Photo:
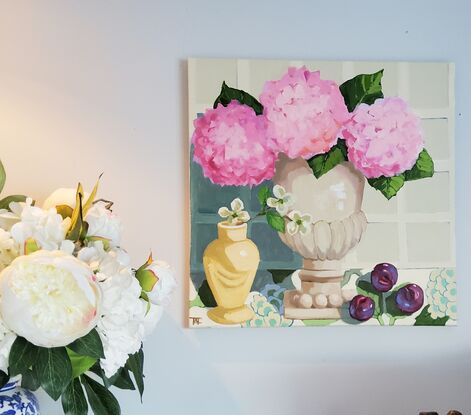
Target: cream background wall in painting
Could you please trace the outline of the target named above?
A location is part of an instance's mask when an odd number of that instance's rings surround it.
[[[471,413],[471,350],[471,280],[468,276],[471,226],[470,157],[471,106],[470,5],[467,1],[418,0],[398,3],[379,0],[300,0],[293,2],[270,0],[222,2],[211,0],[79,2],[18,0],[0,2],[0,154],[9,174],[6,192],[26,192],[41,200],[55,187],[74,185],[80,179],[90,188],[103,170],[102,194],[112,198],[126,226],[125,242],[136,263],[141,262],[140,254],[150,249],[173,264],[179,277],[180,289],[155,335],[146,344],[146,390],[142,407],[137,393],[118,391],[123,414],[208,415],[272,414],[361,415],[416,415],[422,410],[435,410],[442,414],[452,407]],[[455,164],[456,168],[456,256],[459,291],[459,324],[455,327],[336,328],[255,330],[183,330],[188,256],[188,108],[186,60],[192,56],[221,58],[342,60],[353,61],[425,61],[454,62],[456,70]],[[452,153],[439,138],[448,131],[448,123],[434,119],[424,128],[438,137],[435,148],[452,157]],[[44,415],[60,415],[60,405],[40,395]],[[415,73],[412,82],[427,85],[431,72]],[[441,94],[416,106],[434,110]],[[263,79],[251,80],[258,89]],[[335,79],[344,78],[340,70]],[[443,211],[453,206],[442,204]]]

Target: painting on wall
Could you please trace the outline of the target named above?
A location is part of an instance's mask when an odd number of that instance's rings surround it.
[[[447,63],[254,60],[240,59],[190,59],[188,65],[189,83],[190,197],[191,231],[188,323],[190,327],[283,327],[341,325],[414,326],[427,325],[434,326],[455,325],[457,320],[456,299],[454,229],[454,65]]]

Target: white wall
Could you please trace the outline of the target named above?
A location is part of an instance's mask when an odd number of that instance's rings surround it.
[[[182,286],[155,336],[146,343],[146,393],[143,407],[133,392],[118,393],[124,414],[327,414],[413,415],[424,409],[444,411],[453,407],[471,413],[470,383],[471,379],[471,278],[466,265],[470,250],[468,209],[471,202],[469,161],[471,121],[470,7],[465,0],[446,1],[433,0],[394,2],[361,0],[299,1],[252,0],[226,1],[13,1],[0,1],[0,156],[9,172],[7,191],[28,193],[39,199],[58,186],[73,186],[80,178],[90,187],[99,173],[104,171],[102,195],[113,199],[128,228],[124,239],[137,264],[145,258],[149,248],[175,265]],[[460,301],[459,328],[361,327],[247,330],[190,330],[182,328],[187,255],[187,107],[185,60],[188,56],[215,57],[410,60],[439,60],[456,62],[457,248]],[[61,414],[60,407],[41,395],[44,415]]]

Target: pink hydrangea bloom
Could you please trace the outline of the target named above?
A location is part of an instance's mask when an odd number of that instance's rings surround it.
[[[302,157],[307,159],[317,154],[327,152],[337,141],[339,129],[350,116],[338,86],[334,81],[320,79],[320,72],[311,72],[304,66],[300,68],[289,68],[287,73],[279,80],[266,82],[260,99],[264,109],[264,113],[268,120],[268,136],[274,140],[277,150],[283,152],[291,158]]]
[[[203,116],[194,121],[195,130],[192,137],[192,141],[194,145],[194,160],[201,165],[204,175],[217,185],[255,185],[273,177],[276,156],[270,145],[266,135],[266,120],[264,116],[257,116],[253,109],[236,101],[232,101],[226,108],[220,103],[216,109],[208,109]]]
[[[368,178],[375,178],[381,176],[391,177],[410,169],[415,163],[419,154],[422,150],[424,145],[423,134],[420,125],[420,120],[409,108],[407,103],[400,98],[385,98],[376,100],[372,105],[360,104],[355,110],[352,118],[343,129],[342,134],[346,141],[348,149],[348,157],[355,167]]]

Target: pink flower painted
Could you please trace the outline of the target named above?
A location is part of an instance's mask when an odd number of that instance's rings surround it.
[[[348,157],[355,167],[368,178],[375,178],[381,176],[390,177],[401,173],[411,168],[415,163],[424,145],[423,134],[420,125],[420,119],[409,108],[407,103],[400,98],[385,98],[376,100],[372,105],[360,104],[355,110],[352,118],[343,129],[342,134],[346,141],[348,149]]]
[[[283,152],[291,158],[302,157],[307,159],[317,154],[327,152],[332,146],[336,144],[340,127],[349,119],[349,114],[338,86],[334,81],[320,79],[320,72],[311,72],[304,66],[300,68],[289,68],[287,73],[279,80],[266,82],[260,98],[268,123],[268,136],[274,140],[277,150]]]
[[[214,109],[208,109],[203,116],[194,121],[195,130],[192,137],[192,141],[194,145],[194,160],[201,165],[204,175],[217,185],[255,185],[273,177],[276,156],[266,135],[266,120],[264,116],[257,116],[253,109],[234,100],[226,107],[220,104]]]

